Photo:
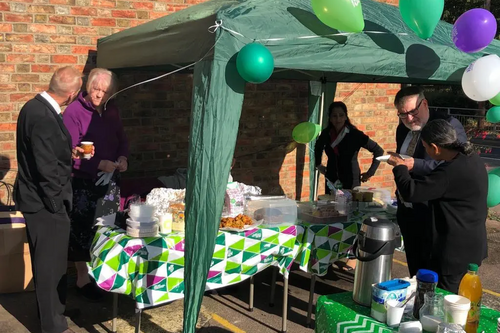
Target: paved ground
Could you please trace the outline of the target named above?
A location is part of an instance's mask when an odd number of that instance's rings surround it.
[[[248,312],[249,288],[248,282],[213,292],[206,292],[198,325],[201,333],[253,332],[266,333],[279,332],[281,328],[282,298],[282,279],[278,280],[273,308],[269,305],[271,276],[271,268],[255,276],[255,308],[253,312]],[[39,333],[34,292],[25,293],[0,295],[0,333]],[[111,295],[100,303],[89,303],[77,296],[74,289],[70,287],[67,312],[71,327],[77,333],[95,333],[110,332],[110,321],[112,313],[112,299]],[[483,283],[485,305],[500,310],[500,285],[498,277],[500,273],[500,222],[488,221],[489,258],[483,263],[480,272]],[[288,333],[302,332],[312,333],[313,329],[305,327],[310,276],[294,268],[290,277],[288,323]],[[182,300],[168,305],[147,310],[142,314],[142,332],[151,333],[169,333],[180,332],[182,325]],[[353,280],[352,274],[331,270],[326,277],[317,280],[315,299],[320,295],[352,290]],[[126,297],[120,296],[119,319],[118,328],[121,333],[133,332],[133,326],[135,322],[134,303]],[[404,254],[396,253],[393,268],[393,277],[403,277],[407,275]]]

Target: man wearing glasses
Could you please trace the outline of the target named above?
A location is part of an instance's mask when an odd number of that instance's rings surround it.
[[[467,143],[467,137],[461,123],[456,119],[446,114],[442,114],[436,111],[430,112],[428,103],[421,88],[414,86],[410,86],[401,89],[396,95],[394,103],[401,121],[396,131],[397,154],[392,154],[390,161],[397,158],[398,154],[405,155],[404,160],[413,178],[425,176],[440,163],[428,156],[420,139],[420,132],[427,122],[436,119],[445,119],[455,128],[459,141]],[[398,201],[397,220],[403,237],[410,276],[415,275],[419,268],[429,268],[429,259],[432,243],[432,232],[433,228],[431,224],[430,211],[426,202],[420,203],[409,203],[402,201],[401,197],[397,195]]]

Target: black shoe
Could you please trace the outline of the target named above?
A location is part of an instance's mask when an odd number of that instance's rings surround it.
[[[80,288],[76,285],[76,289],[80,295],[89,301],[93,302],[97,302],[101,300],[104,296],[104,294],[100,288],[98,287],[93,283],[89,283]]]

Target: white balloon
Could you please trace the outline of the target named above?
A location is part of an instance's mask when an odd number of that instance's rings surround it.
[[[496,96],[500,91],[500,58],[495,54],[485,56],[478,59],[469,65],[465,71],[462,78],[462,87],[465,94],[471,99],[477,101],[486,101]]]

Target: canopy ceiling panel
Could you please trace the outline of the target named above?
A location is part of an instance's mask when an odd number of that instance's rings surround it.
[[[397,7],[370,0],[362,0],[365,23],[365,32],[355,34],[344,34],[321,23],[313,13],[309,0],[248,0],[244,1],[212,0],[163,17],[134,28],[129,29],[99,40],[98,45],[98,66],[117,69],[136,67],[160,68],[173,64],[179,65],[195,62],[208,53],[208,58],[212,57],[216,34],[208,32],[208,28],[220,19],[223,38],[216,43],[218,60],[229,61],[245,44],[256,41],[267,46],[275,58],[276,77],[313,80],[325,77],[330,81],[367,82],[440,83],[459,84],[463,70],[473,61],[484,54],[500,54],[500,42],[495,40],[484,52],[471,55],[457,50],[451,40],[452,25],[441,21],[432,38],[426,41],[419,38],[405,25]]]

